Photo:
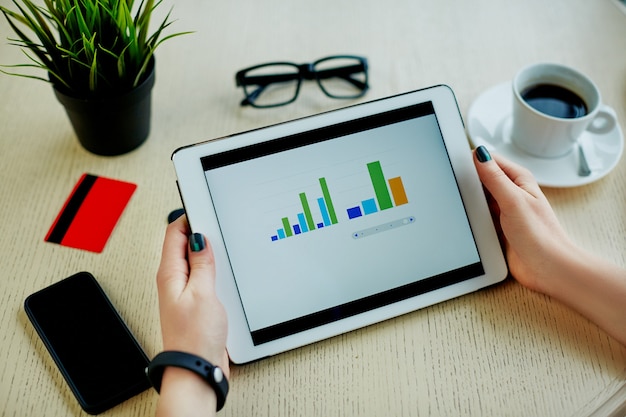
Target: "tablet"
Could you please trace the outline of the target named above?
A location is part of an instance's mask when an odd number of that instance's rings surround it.
[[[228,313],[228,352],[233,363],[249,362],[401,315],[497,283],[506,277],[507,269],[472,156],[454,94],[449,87],[441,85],[176,149],[172,157],[180,193],[192,231],[205,234],[212,244],[216,262],[218,295]]]

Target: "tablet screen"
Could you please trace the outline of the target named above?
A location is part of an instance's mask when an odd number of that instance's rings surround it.
[[[484,270],[432,103],[427,102],[203,157],[201,161],[253,344],[258,345],[483,275]]]

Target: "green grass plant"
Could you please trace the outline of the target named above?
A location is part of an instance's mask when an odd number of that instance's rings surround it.
[[[166,40],[189,32],[177,33],[165,36],[163,32],[170,24],[170,10],[152,33],[149,29],[152,14],[163,0],[143,0],[137,5],[134,0],[43,0],[43,5],[38,5],[30,0],[12,0],[19,11],[13,11],[0,5],[1,10],[17,37],[8,39],[12,45],[21,47],[28,59],[27,63],[12,65],[3,65],[4,73],[52,82],[63,91],[81,97],[104,97],[127,92],[142,82],[150,68],[155,49]],[[49,78],[24,72],[15,72],[29,67],[44,70]],[[27,35],[22,29],[28,29],[32,34]]]

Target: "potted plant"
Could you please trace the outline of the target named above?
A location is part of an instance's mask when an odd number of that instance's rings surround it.
[[[119,155],[135,149],[147,139],[150,127],[151,91],[154,84],[155,59],[154,51],[164,41],[187,32],[163,36],[163,31],[171,24],[169,12],[152,33],[148,33],[152,14],[162,0],[143,0],[136,6],[133,0],[43,0],[43,5],[36,5],[30,0],[13,0],[18,12],[0,6],[1,11],[18,38],[10,40],[12,44],[22,48],[29,59],[30,63],[5,66],[5,68],[33,68],[46,71],[46,77],[20,72],[1,71],[5,73],[51,82],[57,98],[64,106],[80,142],[87,150],[100,155]],[[32,32],[30,36],[23,32],[24,27]]]

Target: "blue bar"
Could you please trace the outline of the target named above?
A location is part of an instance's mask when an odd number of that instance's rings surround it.
[[[298,235],[299,233],[300,235],[301,231],[300,226],[296,224],[297,225],[293,225],[294,234]]]
[[[372,199],[365,200],[361,202],[363,207],[364,214],[366,215],[370,214],[375,213],[378,211],[375,200],[374,198],[370,198]]]
[[[284,239],[286,237],[285,234],[284,230],[282,228],[277,230],[277,234],[279,238],[280,239]]]
[[[324,227],[324,223],[318,223],[317,226],[318,230],[319,229]]]
[[[362,214],[360,206],[356,206],[356,207],[349,208],[348,207],[347,212],[349,219],[357,218],[362,216]]]
[[[272,237],[271,235],[271,241],[276,241],[278,240],[278,236],[277,235],[273,235]]]
[[[307,226],[306,220],[304,214],[305,213],[298,213],[297,215],[299,222],[300,229],[302,233],[308,232],[309,230]]]
[[[324,226],[328,226],[331,224],[329,214],[326,205],[325,201],[322,197],[317,199],[321,213],[323,221]]]

